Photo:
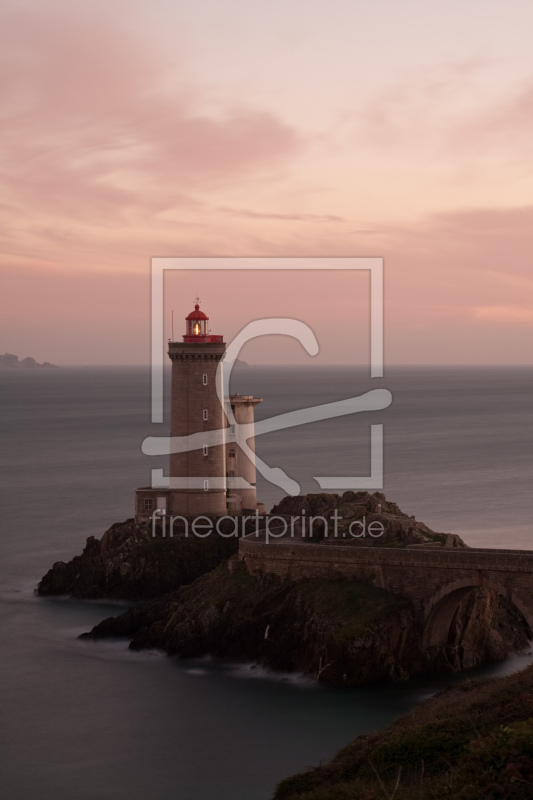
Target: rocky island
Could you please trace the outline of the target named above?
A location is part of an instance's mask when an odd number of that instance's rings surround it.
[[[444,614],[448,635],[438,646],[428,646],[416,605],[411,598],[382,588],[376,575],[363,573],[364,580],[342,573],[322,577],[303,572],[291,576],[256,568],[258,564],[276,564],[276,559],[246,563],[246,543],[253,542],[265,551],[265,532],[252,517],[237,537],[230,517],[219,526],[220,534],[201,539],[190,535],[188,524],[176,525],[173,538],[163,537],[163,528],[128,521],[114,525],[99,540],[90,536],[83,553],[67,563],[56,562],[36,589],[40,595],[68,594],[80,598],[108,597],[147,601],[122,614],[105,620],[80,638],[98,640],[110,637],[128,638],[132,649],[156,648],[181,659],[206,655],[261,664],[273,670],[298,671],[333,686],[352,686],[380,680],[403,680],[430,673],[444,674],[503,658],[528,647],[532,633],[524,617],[508,597],[481,585],[453,597],[454,614]],[[382,731],[357,737],[330,762],[281,781],[272,800],[321,800],[431,797],[437,800],[478,800],[481,796],[525,800],[533,795],[533,668],[496,680],[468,680],[439,694]],[[468,555],[473,552],[457,535],[435,532],[378,493],[347,492],[343,495],[323,494],[286,498],[271,511],[279,524],[292,519],[291,538],[278,544],[278,559],[290,551],[292,565],[305,562],[304,554],[314,547],[322,564],[334,553],[340,567],[344,562],[340,554],[426,553]],[[330,523],[337,519],[335,539],[330,539]],[[317,524],[309,528],[309,518],[314,516]],[[366,535],[373,522],[374,535]]]
[[[527,647],[532,634],[526,621],[509,599],[482,585],[463,593],[457,601],[445,641],[428,646],[417,610],[409,598],[380,587],[371,573],[359,580],[339,572],[328,576],[287,576],[261,569],[250,571],[238,553],[239,543],[261,539],[250,519],[245,540],[233,535],[230,517],[222,534],[199,539],[177,526],[174,538],[163,538],[161,530],[129,521],[112,527],[99,541],[90,536],[83,554],[68,563],[57,562],[38,585],[39,594],[68,594],[79,597],[154,599],[143,607],[135,607],[117,617],[106,619],[83,637],[89,638],[128,637],[131,649],[156,648],[181,658],[211,655],[219,658],[251,661],[275,670],[299,671],[332,685],[351,686],[378,680],[402,680],[429,673],[448,673],[504,658]],[[434,532],[379,493],[348,492],[343,495],[323,494],[286,498],[270,512],[279,519],[314,515],[318,522],[306,539],[297,521],[290,542],[295,561],[317,545],[323,562],[336,546],[349,556],[350,548],[370,548],[409,553],[421,548],[426,552],[469,551],[458,535]],[[377,537],[360,536],[363,520],[366,527],[377,522],[384,531]],[[341,519],[334,542],[325,534],[330,519]]]
[[[18,356],[13,354],[5,353],[4,355],[0,355],[0,368],[16,369],[19,368],[27,369],[40,368],[57,368],[57,365],[48,362],[38,363],[33,357],[27,357],[21,360],[19,360]]]

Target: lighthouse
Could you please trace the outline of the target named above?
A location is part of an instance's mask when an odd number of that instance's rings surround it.
[[[170,419],[170,442],[179,442],[181,446],[171,448],[167,485],[159,488],[145,487],[136,490],[136,521],[146,522],[155,510],[170,516],[178,515],[192,517],[200,515],[218,516],[246,513],[258,509],[263,513],[264,505],[257,502],[255,461],[251,459],[255,451],[254,437],[247,438],[248,454],[244,453],[236,441],[235,426],[241,424],[253,427],[255,406],[263,400],[249,395],[234,394],[228,397],[223,396],[222,362],[226,351],[224,336],[212,334],[209,328],[209,318],[201,309],[199,300],[185,319],[185,331],[181,341],[168,341],[168,355],[172,363]]]
[[[196,303],[193,311],[186,317],[185,332],[182,342],[169,342],[168,353],[172,363],[170,437],[184,437],[211,431],[225,432],[228,427],[228,422],[219,398],[222,394],[222,370],[218,370],[219,365],[224,357],[226,346],[221,335],[212,335],[208,328],[209,319]],[[203,444],[198,448],[171,454],[170,459],[170,486],[172,490],[169,512],[174,514],[193,515],[202,514],[224,515],[226,510],[225,436],[220,444]],[[217,372],[220,383],[217,390]]]

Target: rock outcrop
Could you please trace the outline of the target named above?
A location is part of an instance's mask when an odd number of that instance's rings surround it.
[[[474,589],[460,601],[450,625],[448,641],[444,646],[430,650],[427,655],[433,672],[440,674],[456,672],[486,663],[503,660],[511,653],[521,651],[528,647],[531,636],[529,629],[518,609],[507,599],[485,588],[479,587]]]
[[[88,538],[82,554],[67,562],[56,562],[37,586],[37,593],[43,595],[69,595],[74,597],[91,599],[100,598],[140,600],[158,597],[192,582],[201,575],[214,569],[221,561],[230,557],[237,549],[237,539],[214,536],[207,539],[185,538],[176,525],[176,536],[172,538],[153,537],[149,526],[136,524],[131,518],[123,523],[115,523],[99,540],[92,536]]]
[[[346,579],[290,582],[272,576],[254,577],[245,572],[231,574],[223,564],[216,570],[177,592],[155,601],[144,609],[132,609],[116,618],[106,619],[82,638],[129,637],[131,649],[157,648],[181,657],[199,657],[208,654],[223,658],[252,660],[275,670],[303,672],[317,679],[336,685],[355,685],[381,679],[405,679],[424,670],[424,659],[416,636],[413,614],[406,601],[380,589]]]
[[[515,610],[510,625],[508,610],[497,596],[483,589],[475,589],[462,603],[454,621],[448,643],[429,652],[422,648],[422,634],[414,611],[407,600],[370,585],[346,578],[330,579],[284,580],[273,575],[253,576],[244,571],[230,573],[223,563],[218,569],[176,592],[156,600],[144,609],[135,608],[118,617],[106,619],[83,638],[129,637],[131,649],[158,649],[183,658],[210,655],[222,658],[250,660],[275,670],[303,672],[318,680],[335,685],[357,685],[379,680],[403,680],[426,673],[448,673],[502,658],[528,645],[528,627]]]
[[[459,601],[444,644],[424,648],[423,621],[409,600],[351,577],[310,577],[293,580],[270,574],[248,574],[244,562],[235,559],[239,539],[235,536],[188,537],[178,526],[174,538],[153,537],[150,527],[129,520],[111,527],[100,540],[90,537],[82,554],[67,563],[57,562],[38,585],[39,595],[67,594],[80,598],[108,598],[140,600],[155,598],[149,605],[103,621],[85,636],[95,639],[120,636],[129,638],[133,649],[157,648],[179,657],[213,656],[257,662],[274,670],[299,671],[334,685],[355,685],[377,680],[403,680],[426,673],[449,673],[503,658],[526,647],[532,634],[518,610],[507,600],[484,588],[473,589]],[[323,494],[284,499],[270,514],[321,516],[329,521],[335,513],[344,523],[363,518],[379,520],[385,529],[379,547],[467,547],[457,535],[436,533],[405,513],[379,493],[347,492],[342,496]],[[321,541],[348,545],[370,544],[351,538]],[[227,529],[226,536],[234,529],[230,518]]]
[[[354,546],[385,546],[408,547],[421,546],[468,547],[457,534],[435,532],[423,523],[404,513],[396,503],[387,501],[385,495],[379,492],[371,493],[364,491],[357,492],[347,491],[343,495],[322,493],[303,496],[286,497],[272,509],[271,514],[288,515],[299,517],[304,513],[308,520],[310,516],[323,517],[327,522],[327,536],[324,523],[316,522],[313,527],[313,540],[323,540],[327,543]],[[376,537],[354,535],[361,529],[351,527],[352,523],[365,520],[367,530],[374,521],[383,525],[383,534]],[[356,533],[350,534],[350,529]]]
[[[27,357],[21,360],[20,361],[17,355],[5,353],[4,355],[0,355],[0,368],[23,368],[27,369],[38,368],[57,368],[57,366],[49,362],[38,363],[33,357]]]

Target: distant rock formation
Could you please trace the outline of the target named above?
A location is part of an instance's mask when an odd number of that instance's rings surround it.
[[[13,354],[5,353],[4,355],[0,355],[0,368],[27,368],[31,369],[36,368],[57,368],[57,365],[48,362],[38,363],[33,357],[27,357],[21,360],[19,360],[18,356]]]

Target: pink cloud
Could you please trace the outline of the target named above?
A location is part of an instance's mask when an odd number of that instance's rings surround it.
[[[243,217],[251,219],[258,219],[281,220],[291,222],[295,221],[314,222],[341,222],[345,221],[343,217],[336,215],[303,214],[299,213],[269,213],[259,212],[248,209],[224,207],[220,207],[216,210],[237,217]]]
[[[518,147],[522,153],[529,152],[531,157],[531,132],[533,116],[533,78],[530,81],[517,87],[513,96],[505,98],[485,107],[456,125],[450,132],[448,145],[450,153],[457,157],[474,155],[478,157],[493,151],[507,153],[510,160],[520,161],[520,156],[515,152]]]
[[[313,138],[313,152],[307,152],[303,136],[274,113],[241,102],[222,111],[204,110],[213,97],[202,94],[186,76],[186,64],[178,70],[107,14],[76,10],[59,14],[16,13],[2,27],[4,153],[7,157],[1,236],[9,280],[5,317],[21,342],[47,330],[49,350],[31,353],[28,347],[9,345],[40,360],[77,360],[68,354],[83,349],[82,360],[138,361],[147,358],[149,261],[152,255],[385,256],[387,351],[391,361],[505,360],[507,351],[522,362],[531,357],[523,332],[530,319],[524,296],[532,290],[531,267],[533,206],[526,206],[509,191],[504,208],[498,188],[510,183],[505,169],[501,183],[487,170],[487,208],[467,192],[445,194],[457,162],[468,165],[482,155],[507,156],[520,174],[531,146],[525,134],[532,107],[533,90],[526,83],[503,101],[480,102],[476,109],[455,102],[467,86],[463,100],[474,96],[473,86],[486,64],[476,60],[402,79],[359,107],[356,135],[343,150],[336,135]],[[306,293],[308,306],[321,301],[323,292],[295,283],[288,297]],[[72,331],[92,332],[73,347]],[[348,298],[339,290],[343,313],[351,314]],[[130,330],[137,325],[134,352],[128,347]],[[260,288],[275,299],[278,286]],[[249,307],[262,313],[260,297]],[[495,197],[502,207],[490,207]]]
[[[269,112],[243,107],[218,116],[201,112],[194,88],[183,81],[173,94],[162,88],[169,65],[114,23],[112,19],[80,12],[79,7],[73,13],[60,16],[19,13],[7,18],[2,30],[5,151],[10,163],[5,179],[12,206],[26,215],[62,215],[74,220],[108,225],[119,224],[125,214],[150,215],[187,202],[196,189],[228,184],[278,168],[303,147],[296,131]]]
[[[520,162],[520,153],[531,153],[531,123],[533,111],[533,78],[516,84],[503,95],[490,84],[489,76],[493,61],[482,56],[439,66],[429,65],[418,69],[416,73],[405,74],[373,94],[370,99],[360,101],[356,108],[352,123],[356,141],[361,146],[382,150],[386,148],[391,155],[400,147],[416,161],[430,155],[433,162],[448,161],[451,165],[466,158],[476,161],[491,153],[507,156],[511,161]]]
[[[386,363],[528,363],[531,359],[531,308],[524,299],[532,294],[531,261],[532,242],[531,209],[473,209],[430,216],[415,225],[386,224],[373,238],[371,248],[365,235],[337,233],[346,223],[336,223],[331,227],[303,222],[300,226],[288,225],[286,220],[249,219],[249,227],[243,230],[242,219],[226,214],[213,217],[206,240],[200,228],[160,238],[160,255],[239,255],[296,256],[315,255],[344,256],[383,255],[385,259],[385,336]],[[101,246],[100,273],[74,269],[70,262],[62,272],[45,263],[34,268],[10,269],[5,284],[3,320],[12,337],[8,350],[34,355],[38,360],[131,363],[147,360],[149,351],[149,257],[138,255],[148,249],[144,232],[137,241],[130,241],[134,231],[125,231],[123,242],[108,255]],[[303,274],[287,280],[239,276],[237,292],[231,280],[191,275],[173,276],[168,285],[168,302],[177,312],[199,292],[216,323],[227,312],[223,333],[255,316],[291,314],[297,297],[296,313],[306,313],[311,321],[324,302],[348,320],[364,321],[369,289],[364,281],[349,287],[336,285],[335,276],[322,284],[301,279]],[[349,341],[337,354],[338,361],[353,359],[353,346]],[[123,263],[136,264],[139,274],[117,271]],[[72,259],[77,253],[76,243],[66,239],[64,246]],[[40,352],[29,353],[38,329]],[[360,330],[352,341],[364,342]],[[116,274],[103,273],[113,265]]]
[[[533,325],[533,308],[529,307],[511,306],[487,306],[474,309],[474,316],[475,320],[516,325]]]

